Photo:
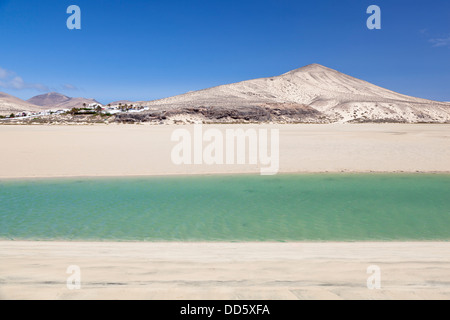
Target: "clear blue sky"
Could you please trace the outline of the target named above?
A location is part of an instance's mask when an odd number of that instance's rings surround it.
[[[147,1],[91,0],[0,0],[0,90],[24,99],[48,91],[57,91],[68,95],[95,98],[104,104],[117,99],[150,100],[222,84],[262,77],[275,76],[311,63],[318,63],[398,92],[430,99],[450,101],[450,1],[446,0],[339,0],[292,0],[254,1],[176,0]],[[380,6],[382,13],[382,30],[367,30],[367,7],[372,4]],[[81,30],[67,30],[67,7],[74,4],[81,8]]]

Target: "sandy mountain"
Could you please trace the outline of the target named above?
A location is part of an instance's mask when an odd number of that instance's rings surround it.
[[[46,109],[41,107],[30,103],[8,94],[0,92],[0,115],[9,115],[12,113],[16,114],[16,113],[25,111],[28,112],[38,112]]]
[[[192,108],[199,108],[227,110],[247,110],[251,108],[262,108],[270,113],[272,109],[283,110],[295,108],[302,108],[307,111],[308,116],[322,119],[326,118],[328,122],[346,122],[350,121],[363,122],[375,121],[408,122],[450,122],[450,103],[427,100],[408,96],[391,91],[318,64],[312,64],[275,77],[251,80],[225,85],[188,93],[164,99],[147,102],[137,102],[154,110],[180,110]],[[312,115],[311,110],[317,111]]]
[[[101,105],[100,103],[93,99],[79,98],[73,98],[54,92],[53,92],[33,97],[26,101],[39,106],[46,107],[46,109],[70,109],[76,107],[82,107],[84,103],[87,105],[95,103]]]

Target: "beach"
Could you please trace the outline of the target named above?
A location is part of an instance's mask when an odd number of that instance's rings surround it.
[[[0,299],[189,299],[197,300],[220,299],[412,299],[450,299],[450,244],[439,242],[333,243],[145,243],[30,242],[10,242],[0,241]],[[80,290],[70,290],[67,286],[67,268],[73,265],[80,267]],[[380,288],[371,290],[367,286],[367,280],[372,274],[366,272],[370,266],[378,266],[380,271]]]
[[[401,242],[147,242],[11,241],[1,240],[0,248],[0,299],[295,299],[450,299],[450,245],[447,241]],[[110,125],[76,126],[0,126],[2,141],[2,156],[0,162],[0,180],[69,177],[115,177],[230,174],[259,174],[260,165],[176,165],[171,160],[171,152],[175,143],[170,139],[174,130],[181,128],[193,130],[192,126]],[[407,124],[334,125],[249,125],[203,126],[207,128],[261,128],[280,130],[280,152],[279,173],[450,173],[450,125]],[[78,266],[81,271],[81,290],[70,290],[66,287],[68,266]],[[368,270],[370,266],[379,266],[382,287],[372,290],[367,288]]]
[[[1,146],[0,179],[12,178],[64,177],[133,176],[205,174],[260,173],[260,166],[248,164],[220,165],[175,165],[171,159],[171,151],[177,143],[171,141],[171,136],[176,129],[184,128],[192,131],[194,126],[109,125],[75,126],[0,126]],[[303,125],[203,125],[204,130],[215,128],[223,131],[230,128],[279,130],[279,173],[319,172],[450,172],[450,125],[422,124],[373,124],[351,125],[347,124],[317,125]]]

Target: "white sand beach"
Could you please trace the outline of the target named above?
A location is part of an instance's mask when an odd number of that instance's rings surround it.
[[[171,136],[175,129],[184,128],[193,131],[192,126],[113,125],[73,126],[0,126],[1,147],[0,170],[0,178],[66,177],[71,176],[143,176],[150,175],[260,173],[259,165],[175,165],[171,160],[171,151],[177,143],[171,141]],[[279,129],[280,139],[279,173],[310,172],[450,172],[450,125],[410,124],[372,124],[352,125],[348,124],[316,125],[300,125],[204,125],[203,129],[216,128],[224,132],[227,128],[240,129],[256,128]]]
[[[450,243],[425,242],[419,243],[410,242],[362,243],[116,243],[50,242],[18,242],[0,241],[0,299],[192,299],[196,300],[215,299],[450,299]],[[81,271],[81,289],[69,290],[67,286],[67,267],[77,265]],[[373,265],[380,267],[381,289],[367,289],[367,268]]]

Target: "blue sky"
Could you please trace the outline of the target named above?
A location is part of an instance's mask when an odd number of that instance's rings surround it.
[[[409,1],[405,0],[319,0],[313,1],[289,0],[259,1],[237,0],[220,1],[208,0],[170,1],[66,0],[0,0],[0,90],[24,99],[49,91],[57,91],[68,95],[94,98],[103,103],[121,99],[138,100],[151,100],[218,85],[256,78],[275,76],[311,63],[318,63],[398,92],[410,95],[437,100],[450,101],[450,0]],[[366,27],[367,7],[374,4],[381,8],[382,30],[370,30]],[[81,30],[67,30],[67,7],[74,4],[81,8]]]

